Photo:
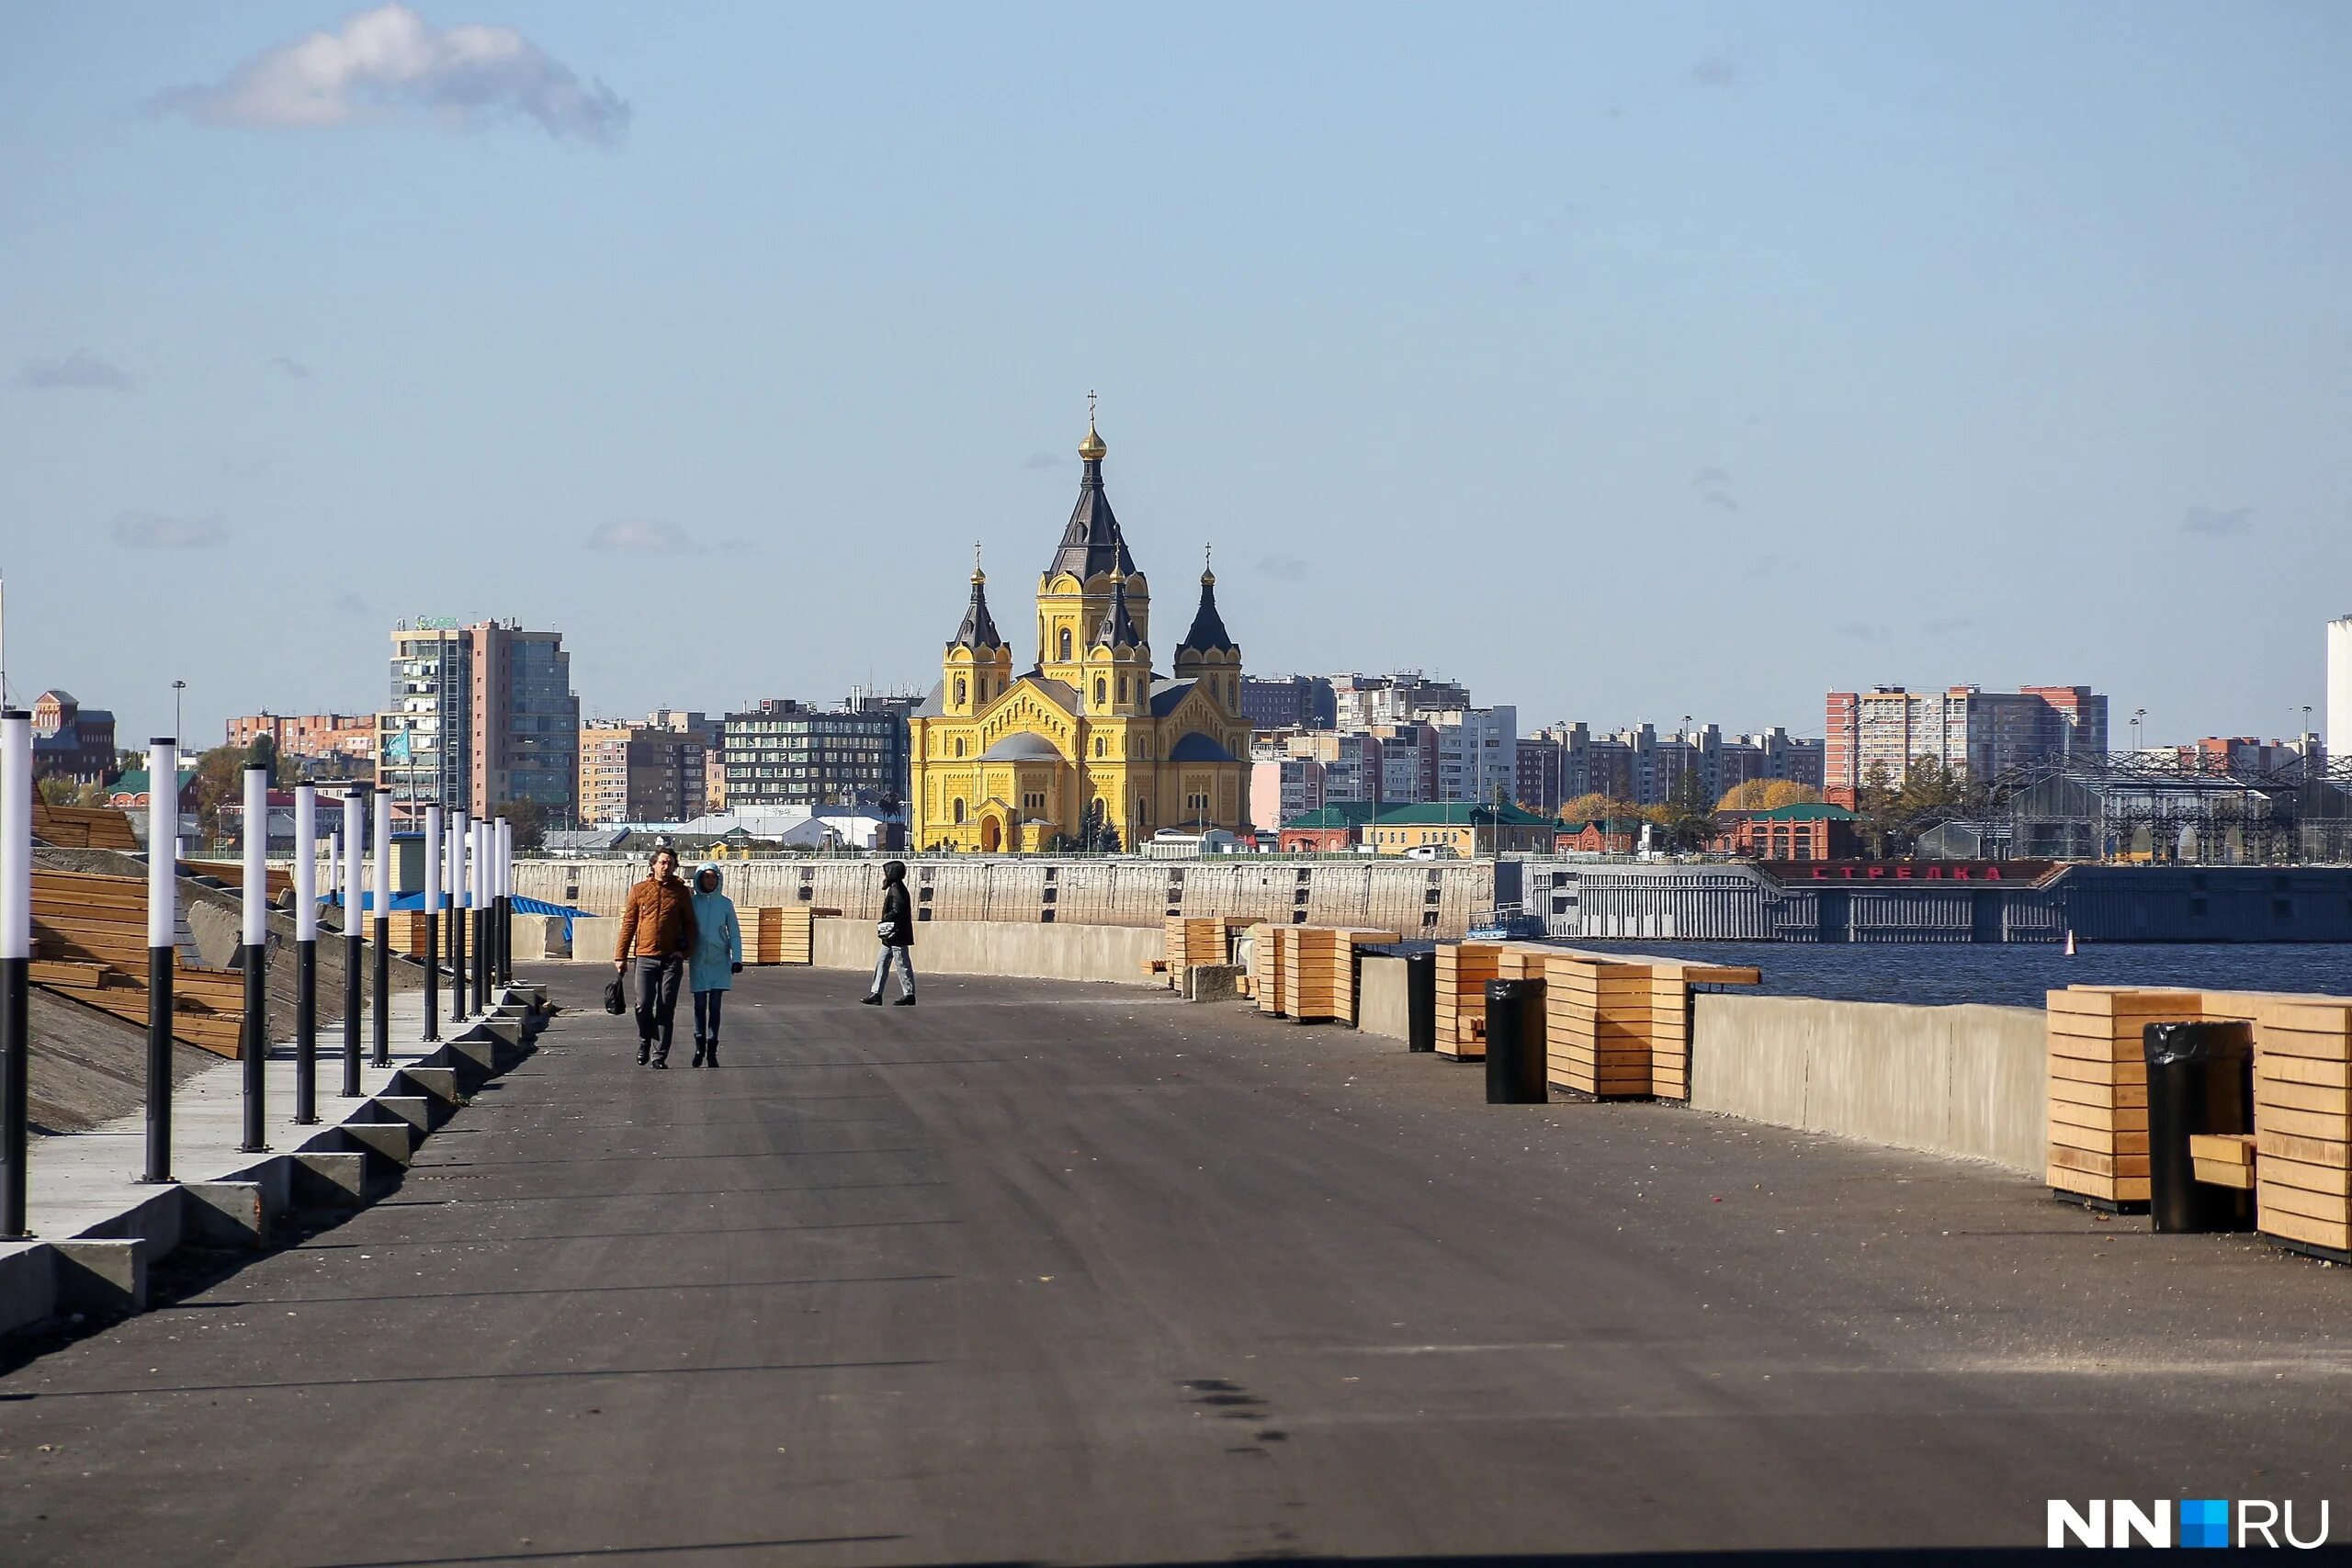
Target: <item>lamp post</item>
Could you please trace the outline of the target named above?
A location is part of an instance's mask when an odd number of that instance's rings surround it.
[[[448,883],[452,906],[449,931],[449,950],[453,989],[452,1020],[468,1015],[467,925],[472,902],[466,873],[469,816],[465,812],[452,814],[447,835]]]
[[[184,724],[182,716],[182,695],[187,686],[185,680],[175,680],[171,683],[175,695],[175,738],[184,732]],[[175,838],[176,838],[176,822],[175,822]]]
[[[2136,763],[2139,759],[2138,755],[2142,749],[2141,742],[2141,726],[2147,711],[2143,706],[2134,710],[2131,720],[2132,728],[2134,759]]]
[[[32,750],[31,716],[25,709],[0,709],[0,1237],[28,1236],[26,1162],[28,1145],[28,1002],[30,950]]]
[[[305,1126],[318,1122],[316,1108],[317,1005],[316,994],[318,920],[317,874],[317,793],[315,784],[304,781],[295,789],[295,858],[291,873],[296,929],[295,1122]]]
[[[371,784],[359,784],[344,799],[344,844],[343,902],[345,963],[341,1095],[354,1100],[361,1095],[361,1022],[365,958],[363,916],[364,898],[362,871]]]
[[[438,1042],[439,914],[442,864],[442,807],[436,802],[426,806],[424,823],[424,931],[423,937],[424,1021],[423,1040],[428,1043]]]
[[[497,821],[495,860],[498,883],[498,946],[499,977],[501,985],[511,985],[513,981],[512,928],[513,898],[512,866],[514,827],[512,818],[502,818]]]
[[[374,859],[372,897],[372,934],[375,945],[372,971],[375,993],[372,1001],[372,1065],[379,1068],[390,1066],[389,1015],[391,878],[391,817],[394,799],[390,791],[379,791],[376,796],[372,828]]]
[[[176,912],[177,745],[175,738],[153,738],[150,743],[150,795],[148,844],[148,929],[150,1002],[146,1047],[145,1166],[141,1179],[152,1184],[170,1181],[173,1098],[172,1056]]]
[[[243,972],[243,1022],[241,1054],[243,1071],[243,1153],[266,1152],[266,1072],[269,1037],[266,952],[268,902],[266,874],[267,797],[270,770],[263,765],[248,765],[243,773],[243,792],[241,964]]]
[[[469,818],[468,833],[469,844],[469,936],[473,951],[471,955],[474,1004],[478,1012],[489,1012],[490,976],[487,964],[489,944],[487,923],[488,891],[486,824],[479,818]]]

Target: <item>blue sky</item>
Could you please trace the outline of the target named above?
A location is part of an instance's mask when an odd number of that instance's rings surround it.
[[[2352,8],[2333,5],[952,7],[664,6],[431,0],[405,17],[296,4],[21,5],[0,10],[0,542],[14,691],[60,684],[118,711],[130,738],[169,728],[169,681],[187,678],[192,739],[236,711],[374,707],[395,616],[497,615],[564,629],[585,710],[601,715],[932,681],[981,540],[999,619],[1029,656],[1029,596],[1069,505],[1087,389],[1100,389],[1112,495],[1156,591],[1163,646],[1182,627],[1203,541],[1214,541],[1226,615],[1255,671],[1430,668],[1537,722],[1705,719],[1818,733],[1825,690],[1877,682],[2092,682],[2161,739],[2289,731],[2322,695],[2322,627],[2352,593]]]

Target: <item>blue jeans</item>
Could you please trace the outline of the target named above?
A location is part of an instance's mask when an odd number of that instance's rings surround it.
[[[895,959],[899,975],[901,997],[911,998],[915,995],[915,977],[910,947],[884,944],[877,960],[868,995],[879,997]]]

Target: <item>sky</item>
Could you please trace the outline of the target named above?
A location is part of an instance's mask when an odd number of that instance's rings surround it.
[[[996,616],[1028,660],[1034,589],[1073,501],[1088,391],[1098,391],[1109,491],[1153,592],[1164,663],[1212,544],[1223,611],[1253,673],[1427,669],[1542,722],[1821,729],[1824,692],[1876,684],[2092,684],[2155,740],[2292,732],[2324,698],[2324,623],[2352,611],[2352,15],[2342,4],[741,6],[442,0],[368,10],[265,1],[58,4],[0,7],[0,548],[10,695],[60,686],[117,712],[126,743],[173,728],[171,682],[187,681],[185,735],[209,742],[235,712],[370,711],[383,701],[390,625],[427,614],[560,628],[587,716],[931,684],[980,545]]]

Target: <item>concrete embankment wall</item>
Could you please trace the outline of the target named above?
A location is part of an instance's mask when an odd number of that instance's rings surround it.
[[[1163,939],[1159,931],[1114,926],[1023,925],[977,921],[933,921],[923,924],[915,935],[914,960],[918,973],[1008,976],[1145,985],[1158,983],[1144,966],[1162,953]],[[870,973],[879,951],[872,920],[845,919],[821,919],[813,924],[813,966]]]
[[[1970,1005],[1932,1007],[1702,993],[1692,998],[1691,1105],[1770,1124],[1849,1136],[1924,1151],[1986,1159],[2008,1168],[2040,1175],[2047,1148],[2045,1016],[2038,1010]]]
[[[1160,929],[1166,917],[1227,917],[1394,931],[1406,937],[1457,939],[1466,932],[1471,916],[1493,901],[1494,862],[1440,863],[1243,856],[1177,861],[969,857],[909,861],[909,878],[920,916],[928,923],[978,922]],[[880,860],[777,858],[723,862],[728,893],[741,908],[805,904],[870,921],[880,913]],[[642,860],[578,861],[518,859],[514,868],[517,893],[601,915],[618,915],[630,883],[645,874]]]

